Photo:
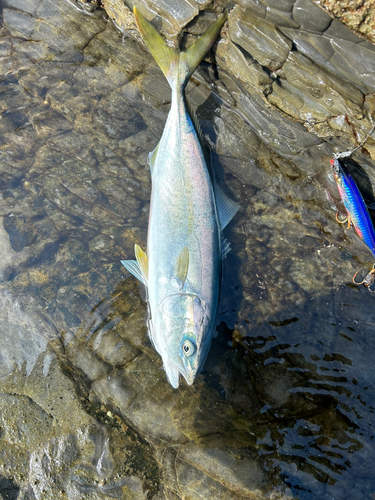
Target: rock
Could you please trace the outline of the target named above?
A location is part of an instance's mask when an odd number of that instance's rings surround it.
[[[375,50],[374,46],[368,43],[362,43],[354,48],[352,43],[348,41],[339,39],[331,42],[335,50],[349,66],[355,66],[358,74],[365,85],[369,87],[374,92],[374,83],[372,78],[370,75],[375,72],[375,67],[374,60]]]
[[[273,25],[236,6],[232,11],[228,20],[231,40],[246,51],[257,61],[263,66],[267,67],[270,71],[274,71],[280,68],[286,59],[292,46],[289,40]]]
[[[313,32],[324,32],[328,28],[331,23],[331,18],[328,14],[324,15],[319,7],[312,4],[311,0],[298,0],[294,3],[292,12],[293,18],[299,25],[301,29]]]
[[[150,21],[153,21],[161,32],[177,45],[178,36],[177,35],[199,12],[199,2],[195,2],[191,0],[178,0],[173,6],[164,0],[152,0],[137,2],[129,1],[127,5],[132,9],[134,5],[138,8],[143,15]],[[202,6],[210,2],[204,0]],[[157,12],[157,16],[152,14]]]
[[[276,72],[280,79],[273,87],[268,100],[282,109],[289,115],[298,120],[323,121],[331,116],[344,115],[348,114],[357,119],[362,119],[362,109],[363,95],[353,86],[335,77],[325,70],[320,70],[308,59],[300,54],[291,53],[281,69]],[[304,93],[300,91],[301,87],[309,88],[309,93]]]
[[[231,13],[218,41],[185,90],[212,148],[212,168],[222,189],[242,207],[224,233],[233,248],[226,258],[217,331],[203,371],[191,387],[183,383],[176,391],[168,384],[160,359],[148,338],[145,288],[121,266],[120,260],[134,258],[134,243],[146,247],[151,182],[147,155],[159,143],[170,104],[170,88],[154,60],[139,39],[131,11],[134,4],[107,0],[100,2],[36,0],[3,0],[1,9],[4,27],[0,33],[1,96],[0,183],[0,497],[25,498],[230,499],[272,500],[347,498],[367,500],[374,490],[372,431],[375,385],[372,359],[374,314],[369,291],[350,282],[355,272],[365,275],[372,266],[371,254],[352,229],[345,229],[334,220],[337,210],[344,212],[329,164],[333,151],[345,151],[360,143],[370,131],[374,112],[372,70],[373,47],[308,0],[240,0]],[[194,42],[226,5],[188,0],[174,5],[167,1],[139,4],[139,8],[171,42],[185,47]],[[374,142],[371,137],[348,164],[368,203],[372,207]]]
[[[230,68],[231,74],[241,81],[247,90],[251,93],[257,91],[262,94],[268,92],[273,81],[259,64],[244,53],[238,46],[231,42],[229,38],[225,37],[219,42],[217,52],[217,58],[224,67]]]
[[[134,16],[132,12],[124,2],[117,0],[103,0],[102,5],[105,10],[109,16],[115,24],[121,31],[125,33],[129,33],[135,38],[139,41],[141,41],[141,38],[138,32]]]
[[[349,28],[353,30],[353,31],[374,42],[375,38],[374,39],[375,16],[371,0],[351,2],[347,0],[342,1],[338,4],[329,0],[318,1],[314,0],[314,1],[319,7],[324,9],[333,17],[337,18]]]

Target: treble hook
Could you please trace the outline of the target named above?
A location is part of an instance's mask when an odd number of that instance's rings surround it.
[[[375,293],[375,289],[373,292],[370,287],[373,283],[375,280],[375,263],[374,263],[372,268],[364,279],[360,282],[355,281],[355,279],[358,274],[358,272],[353,276],[352,281],[353,283],[357,285],[361,285],[363,284],[370,292],[371,293]]]
[[[343,224],[347,222],[347,229],[349,229],[351,224],[351,219],[349,215],[348,214],[344,220],[339,220],[338,216],[339,212],[337,212],[335,217],[337,222],[341,224]]]

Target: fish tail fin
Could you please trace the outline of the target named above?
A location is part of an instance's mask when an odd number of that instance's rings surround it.
[[[227,12],[219,15],[215,22],[211,24],[203,34],[198,38],[194,44],[190,46],[187,50],[180,53],[180,61],[186,69],[186,75],[182,74],[179,78],[183,81],[183,85],[186,85],[189,79],[214,43],[223,25],[227,18]]]
[[[145,43],[167,79],[172,88],[179,86],[184,87],[195,70],[215,41],[227,17],[226,13],[220,15],[216,20],[194,44],[185,51],[179,52],[166,45],[165,41],[149,21],[146,20],[136,7],[134,7],[134,13],[138,28]]]
[[[133,10],[138,28],[144,42],[158,64],[170,84],[175,74],[178,70],[179,62],[179,53],[167,45],[162,37],[150,22],[146,20],[136,7],[134,6]]]

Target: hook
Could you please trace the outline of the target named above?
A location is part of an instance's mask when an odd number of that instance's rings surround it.
[[[350,228],[351,220],[350,216],[348,214],[344,220],[339,220],[338,216],[339,212],[337,212],[335,217],[337,222],[341,224],[343,224],[347,222],[347,229],[349,229]]]
[[[353,277],[352,280],[353,283],[357,285],[361,285],[365,282],[364,281],[363,279],[361,282],[356,282],[355,279],[359,272],[358,270]]]
[[[375,289],[373,292],[370,288],[371,286],[375,281],[375,263],[374,263],[372,268],[368,273],[364,279],[360,282],[355,281],[355,279],[358,274],[358,272],[353,276],[352,281],[354,284],[358,285],[362,285],[362,284],[367,288],[368,288],[371,293],[375,293]]]

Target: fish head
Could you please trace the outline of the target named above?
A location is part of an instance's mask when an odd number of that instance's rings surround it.
[[[179,385],[179,378],[181,374],[190,386],[202,368],[210,347],[213,331],[213,326],[210,332],[210,319],[206,313],[206,308],[204,300],[195,294],[177,293],[165,297],[157,310],[153,320],[154,334],[157,339],[157,349],[163,360],[163,364],[170,384],[176,389]]]

